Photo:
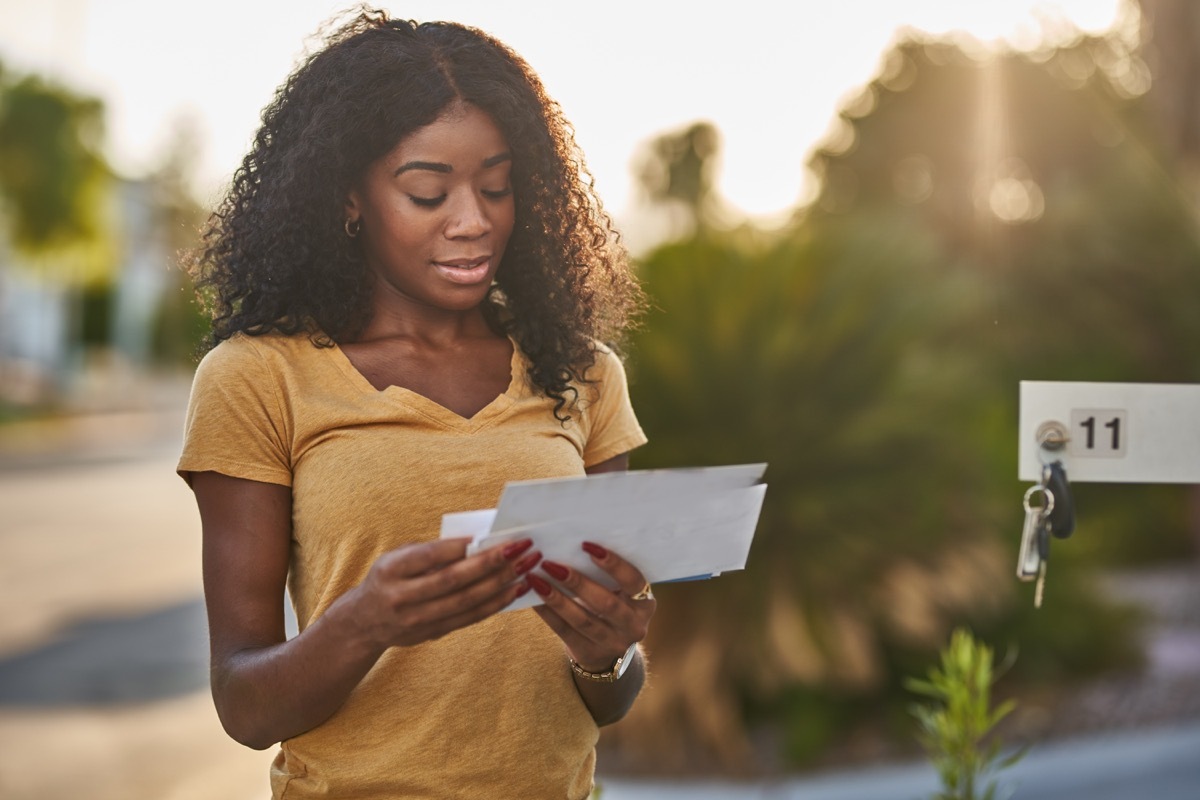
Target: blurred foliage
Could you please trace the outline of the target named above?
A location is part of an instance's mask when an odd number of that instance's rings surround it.
[[[95,347],[107,345],[111,342],[113,329],[114,292],[111,283],[91,284],[84,288],[81,294],[80,311],[81,316],[79,334],[81,342],[85,347]]]
[[[652,141],[635,169],[640,185],[650,202],[679,204],[685,211],[693,229],[705,226],[711,222],[716,211],[715,172],[715,158],[719,152],[720,136],[715,126],[707,122],[696,122],[676,135],[661,136]]]
[[[158,363],[167,366],[194,365],[210,327],[209,320],[200,307],[190,287],[180,285],[168,291],[157,308],[151,331],[153,359]]]
[[[196,297],[192,282],[182,264],[184,256],[199,245],[201,227],[210,212],[195,197],[191,187],[191,168],[195,161],[195,153],[200,145],[196,138],[195,128],[181,123],[177,126],[162,164],[151,177],[155,214],[154,225],[163,238],[165,254],[171,259],[168,285],[156,309],[151,332],[151,350],[154,361],[162,365],[193,365],[209,330],[210,322]]]
[[[103,106],[99,100],[79,95],[36,76],[14,76],[0,66],[0,190],[12,245],[22,251],[33,253],[102,240],[106,231],[103,216],[104,200],[111,177],[100,152],[103,135]]]
[[[839,129],[809,164],[822,183],[817,199],[780,235],[699,227],[693,236],[662,246],[642,259],[641,274],[655,306],[632,348],[630,393],[652,442],[635,458],[639,468],[767,461],[770,487],[747,570],[711,583],[665,585],[650,642],[656,671],[674,679],[658,683],[619,734],[620,748],[661,766],[700,760],[737,770],[762,764],[749,741],[749,723],[776,726],[792,760],[811,758],[856,723],[867,703],[887,717],[904,699],[899,677],[925,662],[962,623],[1022,650],[1014,681],[1060,679],[1139,663],[1132,634],[1137,618],[1099,599],[1088,577],[1102,559],[1149,559],[1192,552],[1187,488],[1161,486],[1078,489],[1079,531],[1055,546],[1042,610],[1013,578],[1023,486],[1015,480],[1019,380],[1197,382],[1199,319],[1190,306],[1200,287],[1195,212],[1165,166],[1141,105],[1143,67],[1127,34],[1115,33],[1036,53],[979,57],[955,44],[914,38],[896,45],[876,78],[841,112]],[[663,157],[689,150],[684,141],[652,148]]]

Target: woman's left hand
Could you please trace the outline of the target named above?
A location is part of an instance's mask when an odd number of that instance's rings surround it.
[[[536,573],[530,573],[526,578],[531,588],[541,596],[545,604],[534,608],[544,621],[564,642],[569,656],[588,672],[605,672],[634,644],[644,639],[656,608],[656,602],[642,573],[626,560],[596,544],[584,543],[583,547],[596,565],[612,576],[619,588],[611,589],[558,562],[543,561],[539,567],[557,581],[568,594],[564,593]]]

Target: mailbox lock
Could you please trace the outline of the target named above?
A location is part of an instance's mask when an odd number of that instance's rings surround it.
[[[1063,449],[1069,441],[1068,428],[1060,422],[1051,420],[1042,423],[1036,430],[1035,438],[1039,446],[1047,450],[1054,451]]]

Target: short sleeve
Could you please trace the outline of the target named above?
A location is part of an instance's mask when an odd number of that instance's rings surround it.
[[[584,466],[590,467],[632,450],[646,443],[647,439],[636,417],[629,397],[626,374],[622,362],[612,351],[598,346],[596,350],[596,362],[586,375],[590,382],[584,394],[593,399],[583,410],[587,438],[584,448]]]
[[[218,345],[203,358],[195,374],[185,423],[183,447],[176,471],[189,483],[191,472],[214,471],[234,477],[290,486],[292,482],[289,441],[290,422],[280,398],[279,378],[273,375],[265,359],[248,337],[237,336]]]

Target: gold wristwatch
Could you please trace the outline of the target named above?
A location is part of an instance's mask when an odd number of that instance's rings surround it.
[[[580,677],[597,682],[614,683],[622,677],[634,659],[638,646],[635,641],[614,663],[606,672],[591,672],[585,669],[573,659],[569,657],[569,661],[572,671]]]

